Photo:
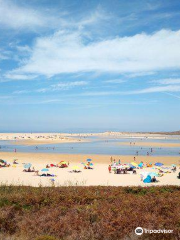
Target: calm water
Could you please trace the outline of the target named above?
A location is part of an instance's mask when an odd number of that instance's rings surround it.
[[[176,148],[157,148],[153,147],[153,152],[151,153],[150,147],[142,147],[134,146],[126,145],[128,146],[118,144],[118,142],[126,142],[124,141],[131,142],[140,141],[139,139],[125,138],[127,139],[122,138],[116,139],[101,139],[96,137],[86,138],[87,139],[91,139],[91,142],[69,143],[65,143],[45,145],[38,145],[38,149],[34,146],[14,145],[9,141],[0,141],[0,147],[1,145],[0,151],[13,152],[16,147],[17,152],[30,152],[51,153],[55,153],[78,154],[96,154],[119,155],[136,155],[138,150],[138,155],[147,155],[148,151],[150,155],[157,156],[180,156],[180,147]],[[154,140],[150,139],[147,139],[146,142],[156,142],[175,143],[180,142],[180,139],[158,139]]]

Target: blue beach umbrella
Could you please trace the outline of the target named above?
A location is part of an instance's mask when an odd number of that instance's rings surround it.
[[[87,159],[88,162],[91,162],[93,160],[91,159]]]
[[[129,164],[130,167],[134,169],[136,167],[131,164]]]
[[[45,168],[40,171],[45,172],[49,171],[49,169]]]
[[[156,164],[155,162],[155,166],[160,166],[158,167],[165,165],[162,163],[157,162]]]
[[[24,168],[29,168],[33,165],[30,163],[28,163],[24,165]]]
[[[155,176],[156,178],[158,175],[158,174],[154,172],[150,172],[152,173],[149,173],[149,175],[151,178]]]

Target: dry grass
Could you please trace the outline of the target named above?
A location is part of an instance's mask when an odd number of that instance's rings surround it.
[[[143,234],[139,239],[153,239],[158,240],[169,239],[180,239],[180,187],[174,186],[152,187],[145,188],[139,187],[71,187],[44,188],[42,187],[36,188],[30,187],[0,186],[0,239],[15,240],[30,240],[34,239],[39,240],[100,240],[137,239],[137,237],[134,233],[135,228],[139,226],[148,229],[171,229],[175,232],[172,234]]]

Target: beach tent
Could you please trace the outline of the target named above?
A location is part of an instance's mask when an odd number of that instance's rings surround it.
[[[158,163],[154,163],[156,164],[154,165],[159,167],[165,165],[162,163],[157,162]]]
[[[145,183],[151,183],[151,176],[149,175],[142,181]]]
[[[141,162],[142,163],[138,164],[138,167],[141,167],[139,168],[143,167],[143,163]]]

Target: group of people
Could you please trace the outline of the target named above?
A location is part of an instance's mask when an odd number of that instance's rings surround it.
[[[54,164],[49,164],[51,165],[47,164],[46,167],[47,168],[55,167],[62,168],[67,168],[69,165],[69,161],[68,163]]]

